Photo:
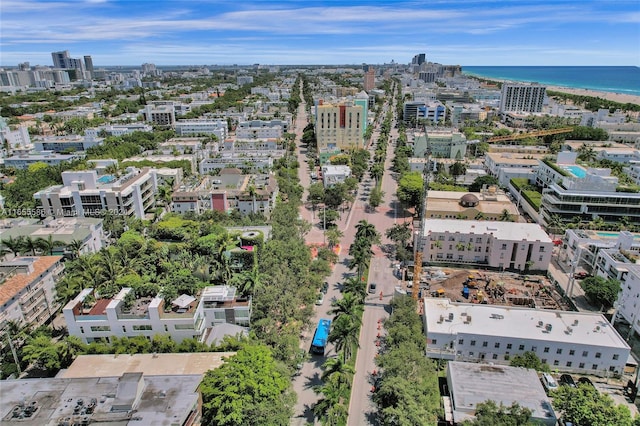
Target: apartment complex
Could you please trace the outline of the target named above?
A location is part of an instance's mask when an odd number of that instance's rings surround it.
[[[68,136],[56,136],[46,137],[39,139],[34,139],[33,143],[35,150],[39,152],[46,151],[61,153],[66,152],[85,151],[90,148],[103,144],[103,139],[96,137],[85,137],[77,135],[70,135]]]
[[[252,120],[250,121],[243,121],[239,122],[235,130],[237,139],[269,139],[273,138],[278,139],[282,138],[283,134],[289,131],[289,126],[286,120]]]
[[[4,159],[4,166],[8,168],[22,169],[28,169],[29,166],[39,163],[42,163],[51,166],[59,165],[64,162],[72,162],[83,158],[83,155],[77,154],[57,154],[50,151],[44,151],[28,154],[23,154],[11,156]]]
[[[68,171],[62,172],[63,185],[55,185],[35,193],[34,198],[39,200],[46,214],[54,217],[77,216],[100,216],[106,211],[131,217],[144,218],[145,213],[149,211],[155,206],[157,187],[157,170],[150,168],[139,169],[129,166],[123,176],[107,175],[99,176],[96,170],[74,171]]]
[[[178,137],[198,135],[214,135],[221,141],[227,137],[227,123],[223,120],[206,120],[194,119],[192,120],[180,120],[175,123],[175,130]]]
[[[154,101],[149,104],[147,104],[143,110],[143,114],[145,121],[162,126],[174,126],[176,122],[175,106],[173,101]]]
[[[536,113],[541,112],[546,94],[546,86],[531,84],[532,85],[525,84],[503,83],[500,105],[500,113],[512,112],[519,113]]]
[[[465,193],[453,191],[428,191],[425,214],[425,218],[478,220],[482,219],[490,221],[503,220],[505,212],[510,215],[510,220],[515,222],[520,216],[517,208],[506,195],[495,187],[490,187],[478,193]]]
[[[319,100],[316,105],[315,122],[315,130],[317,139],[318,149],[325,152],[335,152],[352,148],[361,148],[363,145],[363,137],[366,125],[366,108],[358,104],[351,100],[345,100],[338,103],[326,103],[322,100]]]
[[[550,238],[539,225],[530,223],[494,222],[471,220],[431,219],[425,219],[424,236],[422,234],[424,250],[423,261],[427,263],[466,264],[473,264],[503,270],[528,271],[546,271],[551,260],[553,244]]]
[[[413,127],[421,127],[420,123],[424,120],[433,123],[443,122],[446,118],[446,108],[440,101],[431,101],[427,102],[421,101],[408,101],[404,103],[403,110],[403,119],[404,123]]]
[[[433,158],[463,159],[466,154],[467,141],[465,136],[456,129],[429,129],[426,134],[423,132],[415,132],[413,138],[413,157],[420,158],[426,157],[427,153],[427,147],[429,147]]]
[[[62,256],[34,256],[28,257],[24,256],[0,263],[0,331],[4,330],[8,322],[14,322],[23,326],[30,326],[37,327],[45,324],[55,315],[59,306],[55,300],[55,284],[64,271],[64,265],[62,261]]]
[[[436,359],[477,362],[491,362],[497,364],[508,364],[511,356],[530,351],[553,369],[581,374],[593,374],[603,376],[622,375],[630,355],[630,347],[601,313],[591,313],[522,308],[513,306],[505,306],[459,303],[440,298],[425,298],[423,320],[427,343],[427,356]]]
[[[204,288],[198,298],[184,294],[168,303],[161,296],[134,298],[132,288],[124,288],[112,299],[95,299],[93,288],[83,290],[63,308],[63,314],[70,334],[78,337],[86,343],[97,341],[110,341],[113,336],[120,337],[146,336],[150,338],[157,334],[168,334],[176,343],[188,338],[204,339],[206,329],[224,323],[236,324],[245,327],[249,325],[251,312],[251,300],[237,297],[235,287],[225,286],[213,286]]]

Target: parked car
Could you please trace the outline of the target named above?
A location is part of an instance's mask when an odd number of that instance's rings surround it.
[[[583,279],[589,277],[589,274],[585,272],[578,272],[574,274],[574,278],[579,279]]]
[[[542,376],[541,380],[544,387],[547,392],[553,391],[558,389],[558,385],[557,383],[551,374],[547,373],[543,373]]]
[[[574,388],[576,387],[576,384],[574,380],[571,375],[567,374],[562,374],[559,379],[560,386],[561,385],[563,385],[568,386]]]
[[[326,294],[328,290],[329,286],[328,282],[325,281],[322,286],[321,291],[322,293]]]
[[[317,300],[316,300],[315,304],[319,306],[323,304],[324,300],[324,298],[325,294],[322,292],[320,292]]]
[[[595,388],[595,386],[589,378],[585,377],[580,377],[578,380],[578,384],[585,384]]]
[[[377,285],[375,283],[371,283],[369,287],[369,293],[373,293],[372,294],[376,292]]]

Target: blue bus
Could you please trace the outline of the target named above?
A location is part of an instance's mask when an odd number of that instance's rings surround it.
[[[331,320],[327,319],[320,319],[320,320],[314,334],[310,350],[311,353],[325,356],[324,355],[328,337],[330,330]]]

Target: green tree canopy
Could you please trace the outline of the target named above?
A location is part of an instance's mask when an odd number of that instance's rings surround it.
[[[541,361],[534,352],[528,351],[520,355],[514,355],[510,362],[510,366],[519,367],[530,368],[539,371],[543,371],[547,372],[550,371],[549,366]]]
[[[484,185],[499,185],[499,180],[493,176],[485,175],[486,176],[481,176],[475,179],[469,187],[469,192],[480,192],[480,191]]]
[[[248,345],[238,351],[236,355],[226,360],[223,365],[216,369],[207,372],[201,384],[201,390],[203,401],[203,425],[215,426],[233,426],[265,424],[266,419],[272,425],[288,425],[292,414],[292,408],[295,396],[290,389],[290,383],[276,363],[272,356],[271,352],[266,346],[258,345]]]
[[[462,425],[469,426],[523,426],[528,424],[532,413],[530,409],[520,406],[517,402],[513,402],[511,406],[497,405],[493,400],[489,400],[476,405],[476,418],[472,421],[465,421]]]
[[[557,412],[562,412],[564,420],[577,425],[602,426],[616,425],[617,426],[630,426],[634,423],[629,408],[622,404],[616,405],[610,396],[601,393],[592,386],[584,384],[580,384],[575,388],[564,386],[560,386],[557,390],[552,393],[552,405]]]
[[[613,279],[606,279],[597,275],[596,277],[588,277],[581,282],[581,286],[583,289],[587,298],[595,304],[600,305],[607,309],[613,306],[617,298],[618,293],[620,290],[620,281]]]
[[[423,176],[418,172],[410,172],[403,175],[399,181],[397,192],[398,199],[404,204],[409,207],[418,208],[421,202],[424,185]]]

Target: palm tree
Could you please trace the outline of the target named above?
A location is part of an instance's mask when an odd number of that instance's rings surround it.
[[[328,341],[334,344],[337,353],[342,353],[344,362],[348,361],[351,357],[353,352],[353,348],[359,347],[358,339],[359,337],[360,326],[359,322],[354,321],[352,316],[342,315],[332,322],[331,326],[331,330],[328,337]]]
[[[363,310],[363,306],[357,295],[352,293],[345,293],[342,299],[336,299],[331,302],[331,308],[327,313],[334,316],[334,322],[339,320],[344,316],[350,317],[358,326],[361,321],[361,315]]]
[[[364,272],[370,264],[371,257],[373,253],[370,247],[371,246],[361,243],[359,245],[357,240],[349,249],[349,255],[353,257],[349,261],[348,266],[350,270],[356,269],[358,278],[359,279],[363,276]]]
[[[507,209],[503,209],[499,218],[500,221],[508,221],[508,222],[512,221],[512,217],[508,210]]]
[[[24,248],[24,244],[23,239],[25,238],[21,236],[17,238],[10,237],[3,241],[2,240],[2,245],[14,255],[12,256],[20,256],[20,254]]]
[[[113,293],[115,283],[119,275],[123,270],[119,259],[115,250],[103,249],[98,254],[97,259],[97,263],[99,267],[99,276],[102,282],[99,284],[100,294]]]
[[[367,294],[366,286],[365,282],[354,277],[349,277],[342,283],[342,292],[345,294],[353,294],[362,304]]]
[[[460,161],[456,161],[455,163],[451,165],[449,171],[452,176],[455,184],[457,181],[458,176],[464,175],[466,173],[467,169],[466,165],[462,162]]]
[[[314,388],[315,392],[324,396],[316,402],[313,407],[313,411],[316,418],[318,418],[323,425],[332,426],[341,426],[346,425],[348,414],[348,408],[345,403],[349,393],[350,389],[343,386],[339,386],[331,382],[329,382]]]
[[[23,238],[23,247],[25,251],[26,252],[30,252],[32,256],[36,256],[36,251],[39,247],[37,241],[30,236],[27,236]]]
[[[76,259],[81,256],[80,255],[85,245],[84,241],[79,240],[75,239],[67,244],[66,245],[66,250],[67,250],[71,252],[71,257],[72,259]]]
[[[62,368],[68,367],[79,354],[83,352],[85,346],[81,339],[76,336],[71,335],[63,338],[59,343],[57,347],[61,363]]]
[[[408,222],[400,224],[396,224],[387,230],[385,234],[389,239],[397,244],[399,244],[403,247],[406,247],[408,242],[412,236],[411,230]]]
[[[322,367],[323,371],[321,377],[324,383],[331,382],[339,387],[344,386],[349,387],[351,384],[355,370],[353,366],[345,363],[339,356],[335,358],[328,358]]]
[[[42,238],[38,238],[34,241],[39,248],[42,253],[48,255],[53,255],[54,248],[66,245],[62,241],[53,240],[52,234],[49,234],[47,239]]]
[[[370,223],[363,219],[364,220],[360,220],[356,226],[356,233],[355,238],[356,240],[363,239],[367,241],[371,245],[380,243],[380,235],[373,224]]]
[[[340,231],[337,227],[329,229],[325,232],[325,236],[327,240],[329,247],[332,248],[339,244],[341,239],[344,235],[342,231]]]

